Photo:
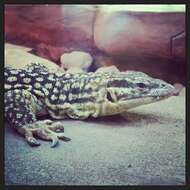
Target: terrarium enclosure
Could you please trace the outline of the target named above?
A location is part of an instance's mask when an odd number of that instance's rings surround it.
[[[155,77],[161,78],[172,83],[185,83],[186,75],[185,46],[185,5],[131,5],[42,5],[5,5],[5,38],[7,42],[31,48],[30,52],[37,56],[45,58],[59,65],[61,64],[60,59],[62,54],[74,51],[84,51],[92,55],[93,61],[89,68],[89,71],[95,71],[98,67],[114,65],[120,70],[124,71],[129,70],[136,70],[145,72]],[[73,66],[77,66],[76,62]]]
[[[147,74],[154,78],[166,81],[176,88],[175,96],[147,105],[143,105],[118,115],[94,118],[83,120],[61,119],[60,122],[64,125],[65,135],[73,139],[67,143],[60,140],[58,146],[52,149],[49,142],[45,142],[38,139],[41,145],[37,147],[30,147],[21,135],[14,130],[8,122],[5,123],[5,185],[12,185],[177,185],[182,186],[186,184],[185,135],[185,119],[186,57],[186,16],[186,6],[182,4],[133,4],[118,5],[94,4],[85,5],[73,4],[14,4],[7,4],[4,9],[5,53],[5,66],[22,69],[32,62],[37,62],[45,66],[52,73],[72,73],[74,77],[79,73],[99,73],[109,72],[116,73],[132,71],[139,71]]]

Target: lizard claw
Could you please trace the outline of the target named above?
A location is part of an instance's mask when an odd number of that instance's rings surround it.
[[[69,141],[71,141],[71,138],[66,137],[65,136],[62,140],[66,142]]]
[[[41,144],[33,137],[26,137],[26,139],[29,144],[29,145],[34,146],[39,146]]]
[[[64,132],[63,134],[64,128],[61,122],[54,122],[54,123],[50,120],[46,120],[42,121],[38,121],[34,123],[24,126],[17,131],[24,135],[29,145],[34,146],[38,146],[41,144],[32,136],[34,135],[38,138],[45,140],[52,141],[51,148],[56,147],[59,142],[59,138],[60,139],[66,142],[72,140],[69,138],[64,136]]]
[[[71,139],[67,137],[63,136],[59,136],[59,140],[60,139],[66,142],[69,141],[71,141]]]
[[[59,142],[59,140],[57,136],[53,135],[51,137],[52,141],[51,148],[52,148],[56,147]]]
[[[22,127],[24,128],[20,128],[18,131],[22,134],[24,134],[26,140],[30,146],[38,146],[41,144],[33,137],[33,133],[29,130],[28,131],[26,127]]]

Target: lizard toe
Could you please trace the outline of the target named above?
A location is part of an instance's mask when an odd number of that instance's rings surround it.
[[[57,133],[58,138],[62,140],[63,141],[68,142],[66,141],[71,141],[71,139],[65,136],[64,135],[63,133],[59,133],[58,135]]]
[[[45,126],[44,125],[42,129],[38,129],[35,131],[35,135],[39,138],[43,140],[52,141],[51,147],[55,147],[58,143],[59,140],[58,139],[57,135],[53,134],[55,133],[51,131],[48,129],[48,126],[46,130]]]
[[[51,123],[53,124],[49,126],[49,129],[55,132],[59,133],[60,132],[64,132],[64,127],[62,123],[60,122],[53,122],[55,123]]]
[[[42,123],[49,125],[50,125],[54,122],[51,120],[47,119],[42,121],[44,122]]]
[[[20,128],[19,127],[18,131],[20,134],[24,136],[27,142],[30,146],[39,146],[40,144],[33,136],[33,131],[29,128],[25,126],[24,126]]]
[[[26,140],[30,146],[40,146],[40,143],[33,137],[26,137]]]
[[[23,135],[24,135],[29,145],[34,146],[39,146],[40,144],[34,137],[34,136],[39,139],[48,141],[52,141],[51,148],[52,146],[52,148],[57,146],[59,142],[59,138],[60,139],[64,141],[70,141],[71,139],[67,137],[65,137],[63,132],[64,130],[63,124],[60,122],[54,122],[50,120],[46,120],[42,121],[38,121],[31,124],[26,125],[20,128],[18,131],[19,132]]]
[[[51,148],[53,148],[57,146],[59,142],[58,137],[56,135],[52,135],[50,136],[52,141]]]

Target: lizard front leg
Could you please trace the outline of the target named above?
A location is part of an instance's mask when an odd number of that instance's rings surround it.
[[[52,141],[52,147],[56,146],[58,142],[58,139],[61,139],[65,141],[71,140],[63,135],[64,129],[63,125],[59,122],[54,122],[54,124],[51,120],[37,121],[36,116],[36,112],[38,101],[36,97],[28,91],[27,90],[23,90],[15,89],[17,90],[12,90],[5,93],[4,102],[5,100],[5,116],[11,126],[15,128],[17,132],[24,136],[27,142],[32,146],[39,146],[40,144],[36,139],[35,137],[45,140],[49,140]]]

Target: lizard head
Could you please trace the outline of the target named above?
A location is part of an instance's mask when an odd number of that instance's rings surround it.
[[[90,115],[94,117],[112,115],[118,114],[124,112],[129,109],[142,105],[152,103],[166,98],[173,95],[174,87],[168,83],[158,79],[155,79],[143,73],[139,72],[129,71],[131,72],[107,73],[89,73],[75,74],[75,78],[73,78],[70,86],[69,87],[69,92],[67,96],[68,104],[68,109],[67,114],[72,118],[77,118],[84,119],[89,117]],[[66,105],[65,101],[63,105],[59,104],[61,110]],[[68,83],[64,81],[65,85]]]
[[[169,97],[173,95],[173,92],[175,88],[170,84],[162,80],[153,78],[141,72],[129,71],[124,73],[120,73],[120,75],[115,75],[114,77],[114,73],[107,81],[107,99],[109,102],[116,103],[121,107],[123,107],[127,109],[135,107],[142,105],[151,103],[162,100]]]

